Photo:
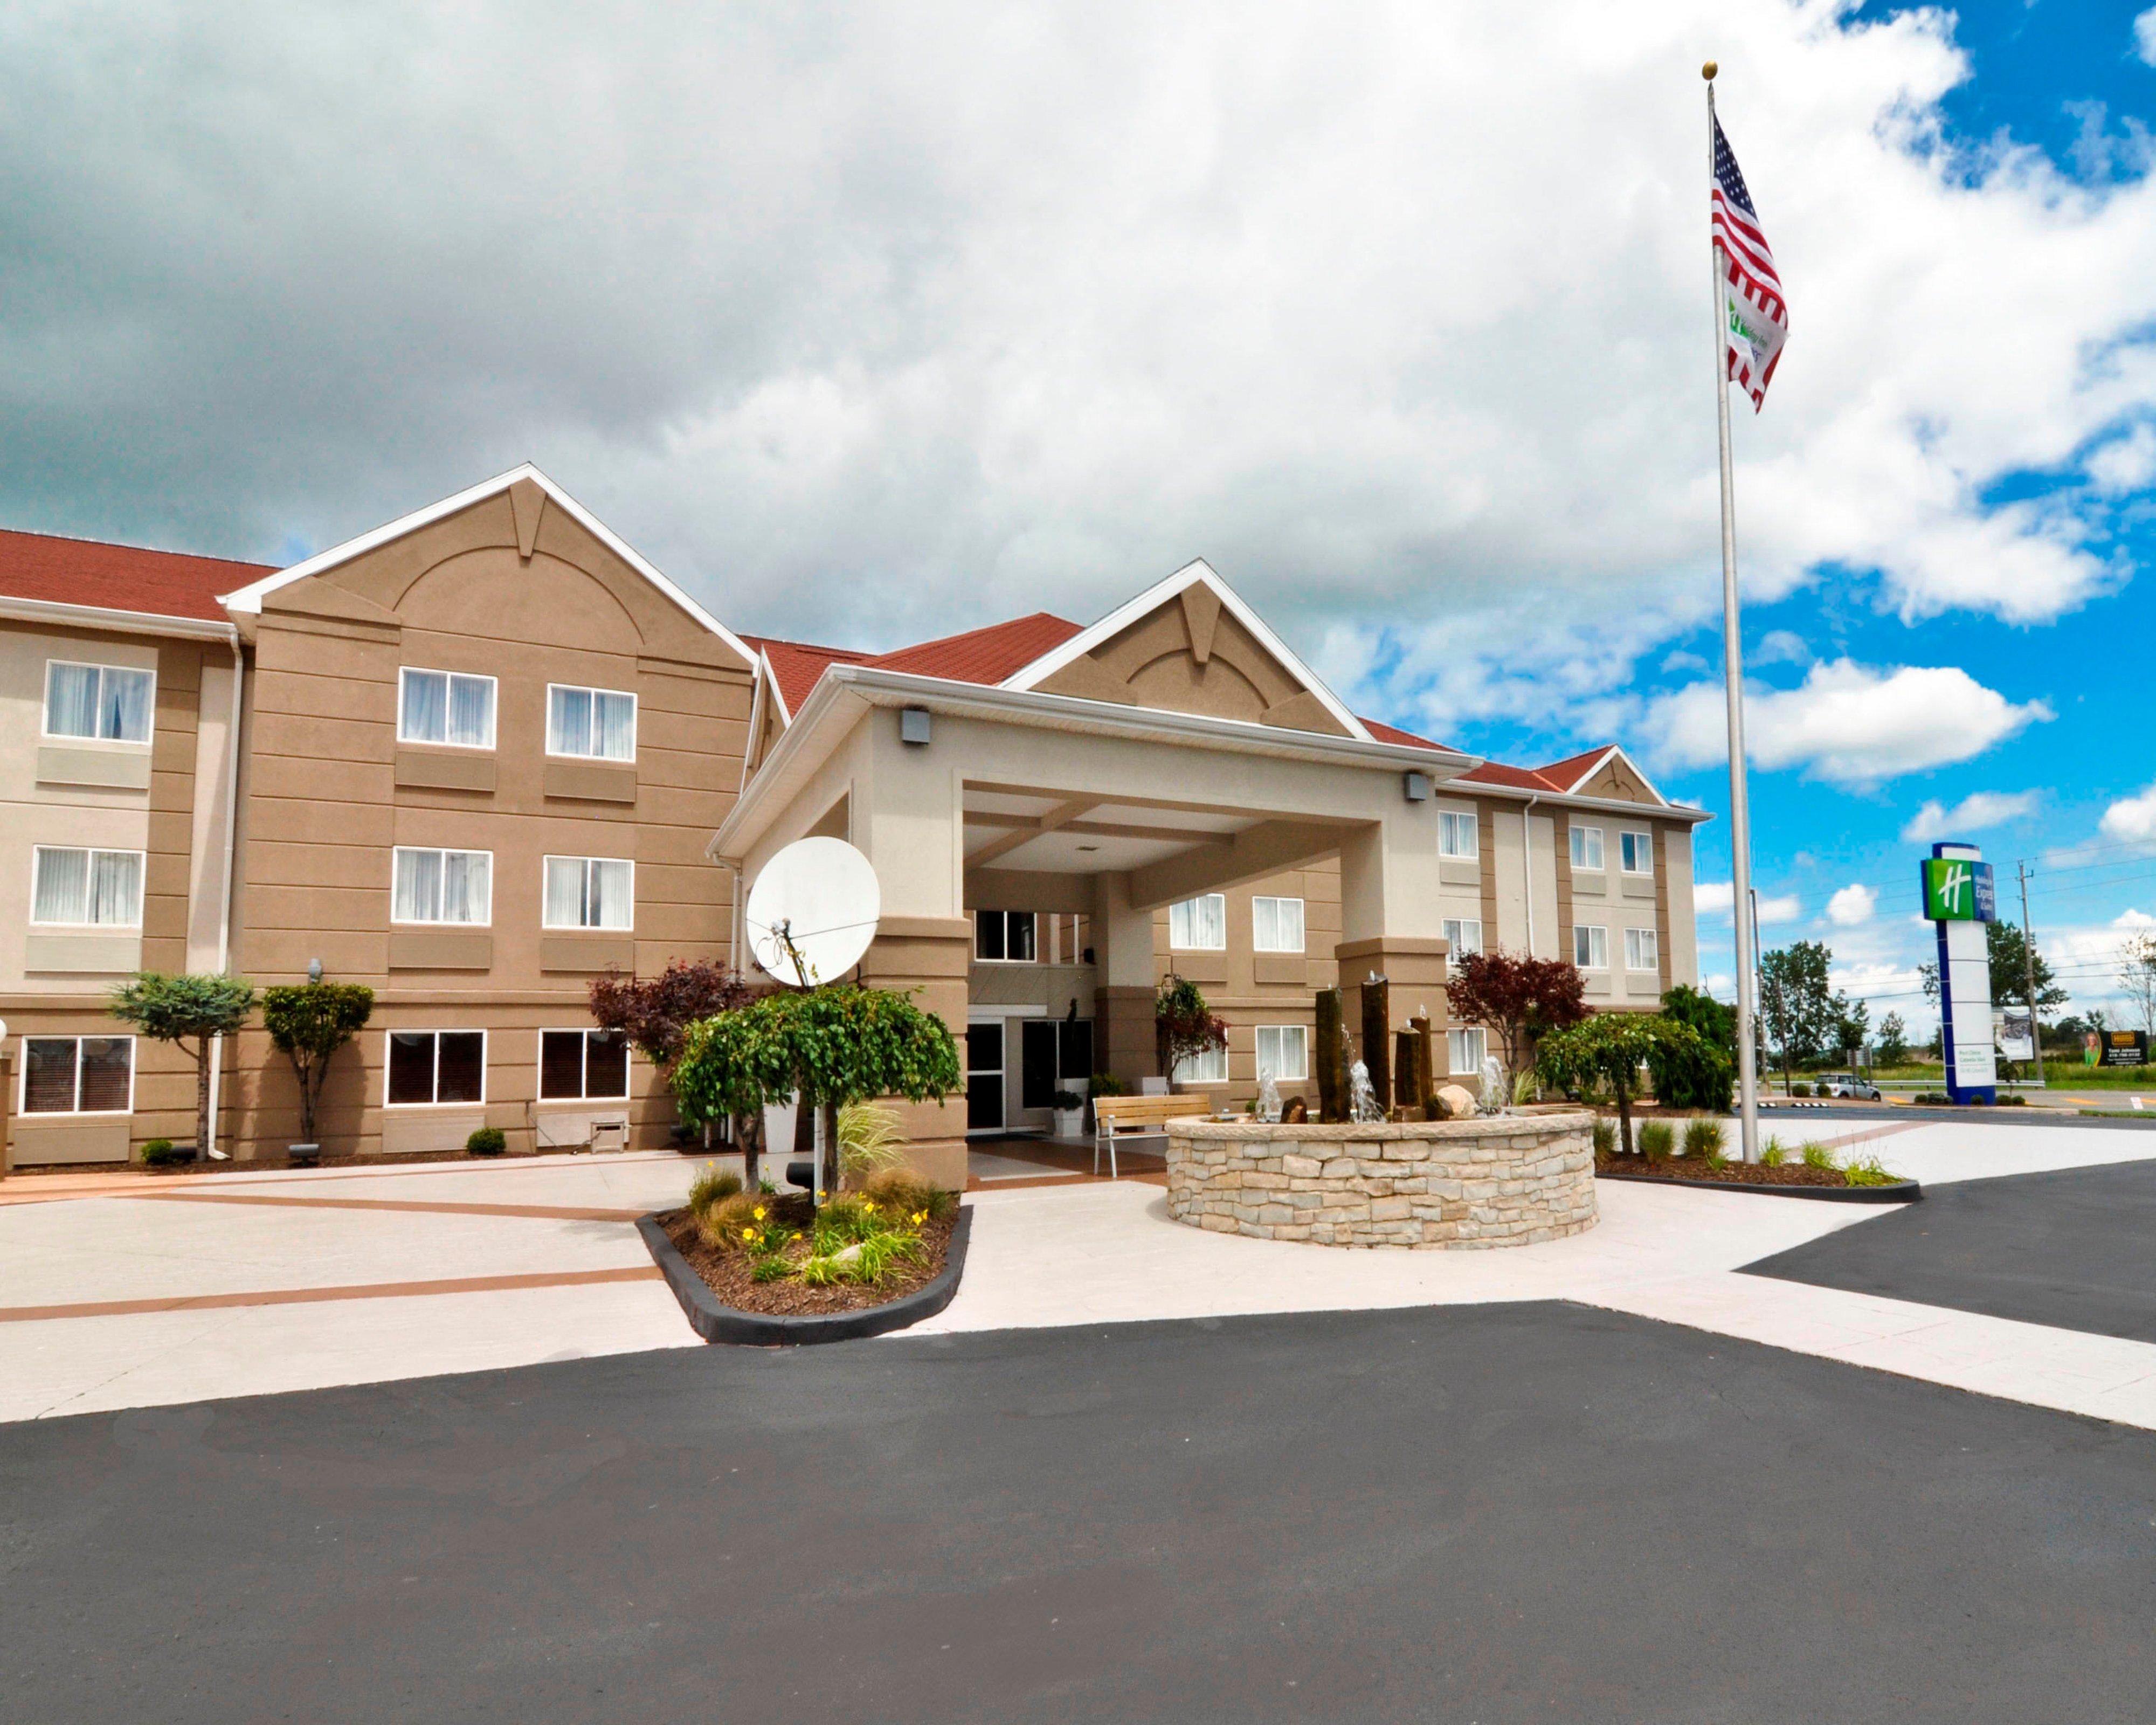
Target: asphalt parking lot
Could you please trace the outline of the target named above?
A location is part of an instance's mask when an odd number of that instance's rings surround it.
[[[1748,1266],[1751,1273],[2144,1342],[2156,1342],[2156,1164],[2143,1162],[1970,1181],[1935,1187],[1922,1202]]]
[[[0,1427],[0,1515],[9,1575],[0,1688],[21,1720],[850,1718],[880,1720],[2109,1721],[2156,1716],[2156,1435],[1568,1304],[1526,1303],[1229,1318],[885,1340],[789,1353],[687,1349]]]

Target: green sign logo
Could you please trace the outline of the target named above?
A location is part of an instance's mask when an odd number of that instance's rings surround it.
[[[1922,861],[1926,918],[1937,922],[1994,920],[1996,912],[1990,865],[1970,860],[1933,858]]]

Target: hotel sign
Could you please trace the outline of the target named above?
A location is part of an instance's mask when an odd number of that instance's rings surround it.
[[[1922,862],[1926,918],[1936,922],[1992,922],[1998,921],[1994,870],[1989,863],[1958,858],[1935,856]]]

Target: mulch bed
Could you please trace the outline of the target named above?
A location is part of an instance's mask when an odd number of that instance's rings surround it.
[[[1722,1183],[1791,1186],[1846,1187],[1851,1183],[1841,1169],[1821,1169],[1794,1160],[1778,1167],[1747,1163],[1732,1158],[1719,1170],[1691,1158],[1651,1160],[1642,1155],[1613,1154],[1596,1157],[1596,1173],[1682,1181],[1710,1181]]]
[[[752,1279],[752,1261],[746,1254],[718,1250],[706,1243],[688,1211],[684,1209],[663,1213],[656,1219],[677,1250],[721,1301],[738,1310],[780,1317],[819,1316],[855,1311],[887,1304],[924,1286],[942,1271],[957,1211],[946,1219],[931,1219],[921,1228],[921,1255],[918,1262],[896,1264],[883,1281],[871,1286],[847,1282],[815,1287],[792,1279],[758,1283]],[[779,1217],[807,1230],[812,1214],[808,1198],[797,1193],[774,1199]]]

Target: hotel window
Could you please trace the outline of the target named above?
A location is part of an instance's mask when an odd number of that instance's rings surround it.
[[[549,685],[547,752],[551,755],[631,762],[635,758],[636,698],[633,694],[587,688]]]
[[[1600,870],[1605,867],[1603,830],[1598,827],[1572,826],[1570,829],[1571,865],[1574,870]]]
[[[38,846],[33,850],[33,879],[30,920],[33,924],[137,929],[141,924],[144,856],[142,852]]]
[[[388,1037],[387,1102],[393,1106],[480,1103],[485,1101],[486,1038],[485,1031],[392,1031]]]
[[[980,961],[995,963],[1034,963],[1037,960],[1036,926],[1034,912],[976,910],[976,956]]]
[[[1625,962],[1627,970],[1636,972],[1656,972],[1658,968],[1658,937],[1656,930],[1634,927],[1625,930]]]
[[[432,743],[478,749],[493,749],[495,739],[496,680],[490,676],[451,673],[406,667],[400,670],[399,741]]]
[[[1475,860],[1478,855],[1477,819],[1473,813],[1440,812],[1440,855],[1446,858]]]
[[[26,1114],[126,1113],[131,1111],[135,1040],[131,1036],[110,1037],[24,1037],[21,1110]]]
[[[1608,945],[1606,927],[1576,925],[1573,931],[1575,967],[1587,970],[1605,970],[1608,967]]]
[[[1485,1030],[1479,1026],[1450,1029],[1447,1033],[1450,1070],[1455,1076],[1480,1075],[1486,1050]]]
[[[1259,952],[1300,954],[1305,951],[1305,901],[1300,897],[1255,896],[1253,900],[1253,949]]]
[[[544,859],[542,926],[555,930],[589,929],[625,931],[634,927],[634,863],[628,860],[549,856]]]
[[[395,847],[393,855],[393,922],[402,923],[485,926],[490,923],[491,852]]]
[[[1482,925],[1479,919],[1445,919],[1442,925],[1443,934],[1450,947],[1451,957],[1455,958],[1481,952]]]
[[[1623,873],[1650,876],[1653,872],[1653,836],[1651,831],[1626,831],[1620,833],[1620,865]]]
[[[1170,945],[1172,949],[1204,951],[1226,949],[1225,900],[1222,894],[1208,894],[1175,903],[1170,906]]]
[[[539,1094],[542,1101],[571,1100],[582,1101],[623,1100],[629,1096],[629,1046],[621,1032],[589,1029],[545,1029],[541,1032]]]
[[[1227,1051],[1224,1046],[1185,1057],[1178,1065],[1173,1075],[1176,1081],[1188,1084],[1224,1083],[1228,1081]]]
[[[1255,1034],[1257,1069],[1260,1079],[1270,1076],[1276,1081],[1307,1080],[1308,1076],[1308,1028],[1303,1025],[1256,1026]]]
[[[44,732],[49,737],[146,743],[150,740],[154,698],[154,672],[143,669],[49,660],[47,666]]]

